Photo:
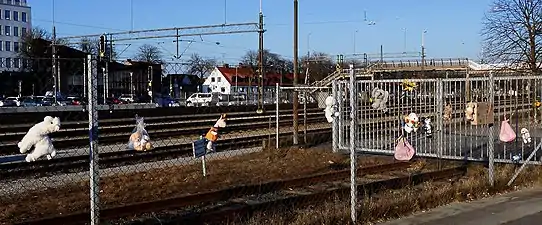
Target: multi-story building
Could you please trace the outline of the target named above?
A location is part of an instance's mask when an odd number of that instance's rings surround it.
[[[21,67],[22,61],[20,58],[19,53],[21,46],[21,37],[25,36],[27,32],[31,32],[32,27],[31,24],[31,7],[28,5],[26,0],[0,0],[0,71],[12,70],[16,70]]]

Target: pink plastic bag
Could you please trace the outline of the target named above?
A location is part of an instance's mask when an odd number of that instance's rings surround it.
[[[394,156],[396,160],[405,161],[409,161],[414,156],[415,152],[415,150],[414,149],[406,139],[402,137],[403,138],[399,138],[398,142],[395,148],[395,151]]]
[[[501,128],[499,136],[499,139],[503,142],[509,142],[513,141],[516,137],[516,134],[513,129],[508,122],[510,120],[506,119],[505,120],[501,122]]]

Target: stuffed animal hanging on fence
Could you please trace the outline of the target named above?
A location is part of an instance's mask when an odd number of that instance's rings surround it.
[[[221,116],[216,122],[209,130],[206,134],[205,137],[207,140],[207,150],[211,152],[213,152],[216,150],[214,146],[215,146],[215,142],[217,141],[219,136],[218,134],[219,128],[223,128],[226,127],[226,114],[222,114]]]
[[[389,92],[377,87],[373,89],[371,99],[369,100],[373,103],[371,108],[383,111],[385,114],[388,110],[386,104],[387,104],[389,97]]]
[[[474,121],[474,115],[476,107],[476,104],[473,102],[468,102],[466,106],[465,115],[466,121],[469,122]]]
[[[420,124],[419,119],[416,113],[410,113],[409,115],[404,117],[404,124],[403,128],[405,132],[409,133],[413,132],[417,132],[418,129]]]
[[[401,98],[405,97],[409,97],[413,91],[414,91],[417,86],[416,83],[409,81],[405,79],[401,84],[402,88],[403,86],[403,91],[401,97]]]
[[[60,119],[57,117],[46,116],[42,122],[38,123],[31,127],[22,139],[17,145],[21,153],[23,154],[29,151],[33,147],[35,148],[31,153],[27,155],[25,160],[28,162],[36,161],[39,158],[45,155],[49,161],[56,156],[56,151],[53,145],[51,140],[48,135],[52,133],[60,131]]]
[[[444,110],[443,115],[444,113],[443,118],[446,123],[451,123],[452,119],[452,111],[453,113],[452,107],[450,103],[449,103],[445,106]]]
[[[422,126],[426,134],[427,139],[432,137],[432,126],[431,119],[428,117],[423,117],[421,118],[422,124]]]
[[[128,148],[129,149],[139,151],[144,151],[151,150],[153,147],[148,133],[145,128],[144,118],[137,115],[136,116],[136,126],[133,130],[131,135],[129,139]]]
[[[527,130],[529,129],[523,128],[522,128],[520,132],[521,133],[524,144],[527,144],[532,142],[531,136],[529,131]]]
[[[333,122],[334,118],[339,116],[339,112],[337,110],[336,112],[335,100],[332,96],[328,96],[325,100],[325,104],[326,106],[324,110],[326,119],[329,123]]]

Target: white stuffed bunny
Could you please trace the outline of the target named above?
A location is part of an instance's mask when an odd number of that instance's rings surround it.
[[[339,112],[335,111],[335,100],[332,96],[328,96],[325,100],[325,104],[326,106],[324,110],[326,119],[329,123],[333,122],[334,118],[339,116]]]
[[[60,130],[60,119],[57,117],[46,116],[42,122],[36,124],[32,127],[29,130],[23,138],[18,144],[20,151],[23,154],[30,150],[34,145],[34,150],[29,154],[27,156],[25,160],[28,162],[36,161],[39,158],[46,155],[48,160],[49,160],[56,156],[56,151],[53,145],[51,140],[48,135],[52,133],[56,132]]]
[[[526,128],[522,128],[520,131],[520,132],[522,136],[523,142],[526,144],[531,143],[532,139],[531,138],[530,133]]]

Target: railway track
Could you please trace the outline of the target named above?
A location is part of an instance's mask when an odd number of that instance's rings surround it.
[[[178,136],[201,134],[207,131],[209,127],[216,119],[219,114],[214,115],[202,115],[203,118],[198,119],[175,121],[173,117],[162,117],[146,119],[147,124],[147,129],[150,133],[152,139],[156,140]],[[275,114],[259,115],[247,117],[242,117],[251,114],[243,113],[237,113],[230,118],[228,126],[222,130],[223,134],[250,129],[267,128],[271,119],[271,127],[275,124]],[[121,119],[123,120],[105,121],[101,127],[99,141],[103,144],[109,144],[122,143],[126,142],[133,128],[134,124],[125,124],[134,120],[130,119]],[[52,135],[55,146],[58,150],[80,147],[84,147],[88,145],[88,128],[65,128],[63,124],[63,130]],[[406,109],[399,106],[391,107],[388,114],[384,114],[365,105],[360,111],[363,111],[359,118],[365,120],[359,124],[369,128],[386,128],[382,124],[399,120],[398,115]],[[0,156],[13,155],[18,154],[17,142],[21,139],[25,132],[0,135]],[[322,109],[315,108],[313,109],[307,109],[307,123],[311,123],[325,120]],[[463,113],[463,103],[456,103],[451,106],[454,108],[453,117],[458,119]],[[437,107],[433,105],[428,105],[422,110],[428,113],[422,113],[418,116],[434,116]],[[291,113],[286,115],[280,115],[280,125],[286,125],[293,122]],[[511,103],[508,99],[495,109],[499,110],[510,109],[517,107],[513,104],[503,105],[502,104]],[[528,109],[531,105],[526,104],[518,106],[523,110]],[[291,112],[291,110],[284,110],[280,112]],[[187,117],[176,117],[176,119],[183,118],[187,119]],[[71,123],[71,126],[79,125]],[[343,110],[348,111],[348,107]]]
[[[189,195],[180,196],[159,200],[106,208],[100,212],[100,216],[103,220],[114,221],[120,218],[138,216],[153,212],[158,213],[167,210],[176,211],[171,215],[164,215],[159,219],[166,219],[168,223],[183,224],[210,224],[246,216],[258,211],[270,212],[285,207],[289,209],[302,207],[312,204],[318,204],[337,196],[344,197],[349,195],[348,179],[351,171],[347,169],[293,179],[272,181],[263,184],[247,185],[215,191],[205,192]],[[464,175],[466,168],[465,166],[435,171],[411,174],[404,171],[412,165],[408,162],[397,162],[389,164],[358,168],[358,179],[364,181],[357,187],[359,195],[374,193],[387,189],[397,189],[431,180],[447,179]],[[81,212],[69,215],[65,215],[24,222],[20,224],[80,224],[88,221],[88,212]],[[383,179],[371,179],[363,176],[382,174]],[[142,223],[146,224],[153,223],[149,220]]]
[[[4,182],[22,178],[36,178],[63,173],[70,173],[88,171],[89,167],[89,156],[85,155],[57,158],[49,160],[39,160],[31,163],[25,162],[17,162],[0,164],[0,181]],[[99,153],[99,164],[101,169],[151,162],[173,159],[186,160],[181,158],[192,157],[192,141],[189,140],[185,143],[172,145],[160,146],[150,151],[140,152],[131,150]],[[270,138],[268,134],[260,134],[236,138],[220,139],[217,143],[217,152],[223,152],[227,151],[253,147],[262,146],[262,140],[267,139],[275,140],[273,134]],[[331,128],[321,128],[319,129],[312,129],[308,130],[307,135],[331,134]],[[291,132],[281,132],[279,138],[291,135]]]
[[[150,129],[147,129],[153,142],[158,142],[163,138],[171,138],[179,136],[191,136],[203,134],[208,131],[212,123],[208,123],[197,126],[190,126],[187,124],[177,124],[172,122],[158,125],[160,129],[155,126]],[[269,122],[269,117],[266,118],[230,120],[227,127],[221,129],[221,134],[225,136],[234,132],[244,131],[254,129],[273,127],[275,126],[275,121]],[[58,150],[67,149],[71,149],[79,147],[85,147],[89,145],[88,135],[83,135],[79,136],[74,136],[66,138],[52,138],[56,149]],[[134,127],[123,128],[123,132],[109,133],[101,133],[98,140],[100,144],[115,144],[127,142],[133,128]],[[13,141],[0,143],[0,156],[19,154],[19,150],[17,144],[17,140]],[[324,113],[310,113],[307,117],[307,123],[321,122],[325,121]],[[293,123],[292,115],[279,120],[279,125],[288,125]]]

